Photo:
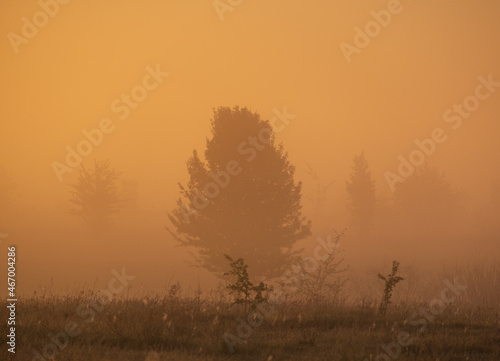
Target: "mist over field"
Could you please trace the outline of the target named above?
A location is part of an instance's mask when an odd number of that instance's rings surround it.
[[[259,282],[274,288],[297,286],[287,297],[311,304],[327,301],[374,311],[383,305],[384,281],[397,260],[402,281],[394,287],[393,307],[432,300],[456,276],[468,288],[462,304],[485,307],[485,324],[499,325],[489,318],[500,306],[498,287],[500,248],[500,48],[499,3],[487,0],[475,2],[439,1],[306,2],[302,1],[111,2],[42,0],[0,4],[1,51],[0,164],[0,249],[6,259],[9,245],[16,247],[16,295],[36,303],[37,297],[66,297],[105,289],[113,282],[125,286],[117,297],[144,300],[163,317],[164,308],[147,297],[170,295],[169,300],[217,292],[231,303],[231,261],[243,260],[257,292]],[[294,317],[321,319],[315,312],[308,314],[293,303]],[[310,276],[325,269],[329,282],[310,283]],[[391,315],[391,302],[385,303],[392,322],[404,323],[404,313]],[[8,299],[8,284],[2,275],[0,295]],[[192,312],[190,300],[174,312]],[[59,306],[71,312],[78,305],[68,301]],[[368,353],[353,357],[348,350],[342,359],[363,359]],[[125,305],[132,315],[140,314],[134,303]],[[216,315],[221,304],[210,303],[208,310]],[[339,324],[350,324],[344,310]],[[213,335],[222,343],[224,330]],[[265,298],[273,290],[261,288]]]

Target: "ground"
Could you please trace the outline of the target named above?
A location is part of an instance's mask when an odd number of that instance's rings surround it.
[[[91,293],[83,292],[75,296],[41,296],[27,297],[18,302],[16,355],[8,354],[7,360],[101,361],[226,360],[377,360],[418,360],[447,361],[500,360],[500,320],[498,310],[474,306],[466,307],[459,303],[451,304],[434,316],[425,304],[390,304],[386,316],[381,315],[373,305],[324,303],[319,304],[295,303],[274,304],[254,313],[250,310],[246,312],[240,307],[231,307],[227,299],[201,296],[184,298],[179,295],[151,296],[144,298],[124,298],[102,303]],[[1,310],[3,319],[7,316],[5,303]]]

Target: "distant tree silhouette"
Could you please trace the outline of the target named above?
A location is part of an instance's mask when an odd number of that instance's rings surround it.
[[[403,182],[397,184],[394,191],[396,214],[404,221],[403,225],[415,226],[409,230],[420,229],[428,231],[432,229],[436,230],[441,228],[451,221],[456,212],[458,198],[457,194],[453,192],[451,184],[438,169],[430,166],[426,163],[425,165],[417,169]]]
[[[272,129],[268,121],[261,120],[260,116],[244,108],[220,107],[214,110],[211,126],[212,137],[206,141],[205,162],[201,160],[196,150],[187,163],[190,179],[186,188],[179,184],[182,197],[177,201],[178,207],[168,215],[175,232],[166,227],[180,244],[197,250],[195,257],[198,265],[221,276],[225,268],[224,254],[244,258],[255,277],[271,278],[280,274],[298,252],[291,249],[296,242],[310,235],[311,224],[301,214],[301,182],[295,183],[294,178],[295,167],[290,163],[282,145],[276,145]]]
[[[328,200],[327,194],[329,189],[333,184],[333,181],[326,184],[320,180],[318,173],[307,163],[306,163],[309,170],[305,172],[307,172],[315,183],[314,195],[308,195],[307,198],[313,203],[315,210],[313,215],[317,216],[322,214]]]
[[[354,156],[353,160],[354,164],[352,168],[350,179],[346,183],[346,188],[348,195],[349,204],[348,206],[350,219],[350,223],[355,230],[357,230],[358,234],[361,238],[367,236],[372,228],[376,204],[375,187],[374,182],[365,157],[363,153],[359,155]]]
[[[88,170],[82,165],[79,174],[78,183],[75,185],[70,185],[73,189],[70,200],[76,207],[70,211],[70,214],[80,217],[86,226],[93,231],[101,231],[109,226],[112,215],[119,212],[121,205],[121,201],[118,190],[118,182],[120,178],[120,174],[112,168],[109,161],[99,161],[95,160],[93,169]]]

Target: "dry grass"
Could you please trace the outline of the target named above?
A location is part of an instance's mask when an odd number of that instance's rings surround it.
[[[82,332],[78,336],[70,337],[68,344],[53,359],[75,361],[92,360],[143,361],[186,360],[288,360],[441,360],[500,360],[500,330],[498,286],[498,269],[491,264],[482,268],[462,267],[458,273],[469,286],[463,295],[427,321],[425,330],[416,320],[422,319],[419,310],[429,308],[429,302],[419,299],[412,302],[406,298],[391,304],[385,317],[378,315],[376,302],[363,302],[357,297],[351,303],[339,302],[305,303],[291,296],[286,303],[274,306],[260,326],[253,328],[252,334],[240,344],[235,344],[235,353],[230,353],[222,337],[227,332],[237,336],[238,318],[249,319],[239,308],[229,307],[230,299],[223,293],[214,291],[186,296],[178,289],[174,288],[164,294],[141,298],[115,299],[93,315],[76,311],[80,305],[87,305],[96,296],[89,291],[70,296],[42,296],[24,297],[18,304],[17,346],[19,351],[12,359],[27,361],[33,359],[32,349],[42,353],[46,344],[53,343],[47,335],[61,333],[69,322],[74,322]],[[394,348],[400,335],[410,336],[412,341],[407,347]],[[395,357],[387,356],[383,347],[391,343]],[[6,306],[2,305],[2,319],[6,316]],[[440,286],[434,285],[435,295],[439,295]]]

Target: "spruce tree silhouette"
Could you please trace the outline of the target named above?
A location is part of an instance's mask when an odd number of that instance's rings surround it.
[[[82,165],[79,174],[78,183],[74,185],[70,185],[72,188],[70,202],[76,206],[70,212],[70,214],[80,217],[84,223],[92,232],[99,233],[105,230],[110,224],[111,216],[120,210],[122,203],[118,191],[118,181],[120,178],[120,173],[114,170],[111,166],[109,161],[99,161],[95,160],[93,168],[87,169]]]
[[[348,194],[349,200],[350,223],[357,232],[360,238],[366,237],[369,233],[373,225],[373,220],[376,206],[375,187],[374,182],[365,157],[362,152],[360,155],[356,155],[353,160],[354,162],[351,175],[350,180],[346,182],[346,189]]]
[[[276,145],[272,129],[268,121],[261,120],[260,116],[244,108],[220,107],[214,110],[211,126],[212,137],[206,141],[205,162],[194,152],[187,164],[190,179],[186,187],[179,184],[181,195],[177,202],[178,206],[168,216],[174,230],[166,228],[182,246],[190,247],[197,251],[194,255],[197,264],[222,277],[226,261],[224,254],[237,258],[244,258],[255,277],[268,278],[278,276],[297,254],[292,248],[296,242],[310,235],[311,223],[301,215],[301,182],[294,182],[295,168],[289,161],[282,145]]]

